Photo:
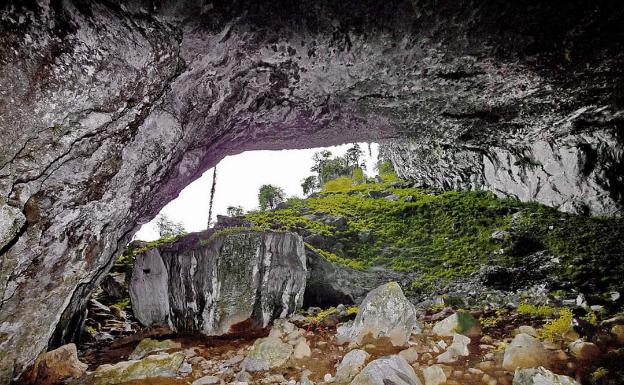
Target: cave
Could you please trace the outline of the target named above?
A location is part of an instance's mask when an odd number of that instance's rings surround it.
[[[624,202],[624,130],[624,24],[624,6],[619,1],[476,1],[472,0],[320,1],[98,1],[8,1],[0,7],[0,257],[0,385],[16,379],[43,351],[73,340],[86,301],[141,225],[148,222],[186,186],[226,156],[250,150],[311,148],[360,141],[379,141],[400,176],[423,186],[450,189],[483,189],[524,201],[535,201],[568,212],[620,217]]]

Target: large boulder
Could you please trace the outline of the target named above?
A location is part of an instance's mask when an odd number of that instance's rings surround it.
[[[412,368],[405,359],[398,355],[394,355],[380,358],[369,363],[352,381],[350,385],[386,385],[390,384],[397,385],[423,385]]]
[[[81,377],[87,369],[87,365],[78,360],[76,345],[72,343],[60,347],[56,349],[42,354],[38,357],[30,371],[22,380],[25,383],[41,385],[53,385],[61,383],[69,379]]]
[[[567,376],[554,374],[554,373],[542,367],[536,368],[516,369],[513,380],[513,385],[580,385],[577,381]]]
[[[349,338],[351,342],[357,345],[367,336],[374,338],[388,337],[393,345],[398,346],[406,344],[414,331],[420,331],[420,327],[417,321],[415,307],[404,295],[399,285],[395,282],[390,282],[375,289],[368,294],[360,306],[356,317],[349,331]]]
[[[176,331],[202,333],[206,335],[220,335],[236,331],[236,325],[264,328],[275,318],[288,316],[301,306],[306,280],[306,263],[303,242],[299,236],[291,233],[257,232],[250,230],[216,232],[209,232],[189,235],[171,244],[148,250],[137,256],[130,285],[130,293],[134,315],[144,325],[164,324]]]
[[[111,385],[118,384],[130,381],[155,377],[176,377],[184,361],[185,357],[183,353],[177,353],[173,354],[166,354],[152,355],[139,360],[135,360],[123,361],[113,365],[107,364],[99,366],[93,374],[93,381],[95,385]]]
[[[510,371],[513,371],[519,368],[532,368],[540,366],[549,366],[550,361],[548,352],[539,340],[527,334],[521,333],[516,336],[505,350],[503,360],[503,368]]]

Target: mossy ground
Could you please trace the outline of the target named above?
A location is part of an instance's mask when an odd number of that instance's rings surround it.
[[[443,281],[466,276],[487,265],[522,266],[525,256],[539,249],[560,259],[558,274],[562,280],[571,282],[573,286],[602,291],[618,288],[624,272],[624,220],[620,218],[599,218],[568,214],[534,203],[523,203],[513,199],[501,199],[486,191],[453,191],[439,192],[409,187],[404,183],[395,181],[344,186],[320,193],[310,198],[290,200],[286,208],[269,211],[255,211],[247,213],[246,217],[256,228],[297,231],[305,236],[314,233],[327,237],[333,245],[343,245],[337,250],[329,247],[321,252],[326,258],[358,268],[380,265],[400,271],[411,271],[419,274],[418,285],[432,286]],[[305,216],[313,213],[324,213],[347,218],[347,226],[343,230]],[[495,230],[511,230],[513,225],[513,235],[497,241],[491,237]],[[381,191],[399,196],[398,201],[377,197]],[[370,240],[362,241],[357,235],[369,231],[373,234]]]

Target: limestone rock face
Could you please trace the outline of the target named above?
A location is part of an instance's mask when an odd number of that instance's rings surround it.
[[[306,279],[306,263],[303,242],[297,234],[285,233],[257,232],[247,230],[239,232],[191,234],[171,244],[149,250],[137,256],[130,285],[130,294],[135,317],[146,326],[158,324],[167,325],[176,331],[199,332],[208,335],[220,335],[232,332],[235,325],[245,322],[252,322],[245,327],[265,327],[275,318],[288,316],[301,306]]]
[[[404,295],[399,285],[395,282],[390,282],[375,289],[368,294],[360,306],[356,317],[350,330],[350,341],[359,345],[368,334],[371,338],[388,337],[394,346],[398,346],[406,344],[412,332],[421,330],[416,317],[416,312],[414,306],[407,299]]]
[[[388,384],[403,385],[422,385],[413,368],[401,357],[396,355],[379,358],[369,363],[352,381],[350,385],[384,385]]]
[[[624,162],[623,142],[614,130],[603,129],[594,132],[568,135],[537,135],[534,141],[526,142],[526,138],[509,138],[507,142],[499,140],[500,144],[486,147],[476,145],[451,144],[443,145],[414,141],[397,141],[387,146],[387,151],[396,166],[399,175],[416,181],[417,185],[442,188],[490,190],[499,196],[509,196],[524,201],[535,201],[558,208],[563,211],[596,215],[608,215],[621,214],[624,207],[624,196],[620,187],[624,179],[621,172]],[[570,118],[594,113],[595,109],[591,107],[584,107],[571,113]],[[566,120],[558,124],[570,124]]]
[[[378,1],[363,0],[354,6],[334,2],[269,0],[233,2],[175,1],[51,1],[3,2],[0,8],[0,303],[0,384],[18,376],[46,348],[59,346],[76,337],[87,299],[140,225],[150,220],[189,183],[227,155],[253,149],[299,148],[390,138],[427,144],[435,155],[448,146],[461,146],[479,153],[497,153],[492,162],[458,163],[484,165],[484,170],[459,169],[456,174],[459,181],[487,179],[488,186],[517,195],[524,189],[544,202],[587,203],[591,212],[615,212],[621,205],[621,148],[612,144],[621,125],[624,53],[620,40],[624,27],[616,17],[620,3],[605,2],[487,2],[477,7],[470,1],[401,0],[380,7]],[[520,157],[521,170],[506,177],[504,170],[517,162],[505,159],[506,151],[531,147],[531,157]],[[392,156],[400,173],[418,178],[412,157]],[[435,168],[436,161],[425,177],[449,184],[451,171]],[[531,146],[540,142],[552,144],[552,154],[539,158],[547,176],[533,159],[540,150]],[[570,134],[575,136],[571,156],[563,145]],[[569,185],[552,170],[569,172]],[[590,159],[579,163],[580,174],[575,174],[574,159]]]
[[[509,346],[505,349],[503,361],[503,368],[510,371],[520,368],[534,368],[540,366],[549,366],[550,359],[548,351],[543,346],[541,342],[535,338],[529,335],[521,333],[515,336]]]
[[[542,367],[535,368],[519,369],[515,372],[512,385],[580,385],[577,381],[567,376],[554,374],[554,373]]]

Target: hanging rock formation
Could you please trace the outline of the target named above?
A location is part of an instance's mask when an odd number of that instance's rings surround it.
[[[536,136],[534,141],[526,142],[516,139],[505,141],[498,139],[499,144],[488,146],[469,144],[445,144],[404,140],[388,144],[385,151],[397,167],[397,171],[402,177],[414,180],[420,186],[448,189],[487,189],[499,196],[509,196],[525,201],[535,201],[558,208],[562,211],[595,215],[620,215],[624,207],[624,152],[621,129],[602,129],[597,131],[572,134],[545,131]],[[579,117],[593,109],[584,108],[573,113]],[[566,121],[559,124],[570,124]]]
[[[235,232],[191,234],[173,243],[148,250],[136,257],[130,285],[130,294],[134,315],[145,326],[166,325],[179,332],[197,332],[207,335],[220,335],[234,331],[237,324],[247,322],[246,327],[266,327],[273,319],[290,315],[301,306],[306,282],[306,261],[303,242],[299,236],[289,233],[254,232],[250,231]]]
[[[594,135],[605,131],[608,143],[621,141],[623,94],[622,4],[618,1],[485,2],[448,0],[345,1],[145,1],[8,0],[0,8],[0,244],[0,351],[0,384],[18,376],[43,351],[73,339],[80,327],[86,300],[133,234],[188,184],[225,156],[252,149],[297,148],[365,140],[408,137],[416,142],[508,149],[512,137],[527,147],[543,136],[556,147],[567,135]],[[617,194],[621,172],[618,157],[600,148],[591,152],[598,164],[568,186],[549,181],[552,204],[585,203],[593,196],[600,197],[599,205],[590,212],[615,212],[621,209]],[[503,178],[498,165],[492,179],[481,171],[474,171],[496,188],[513,191],[539,176]]]

